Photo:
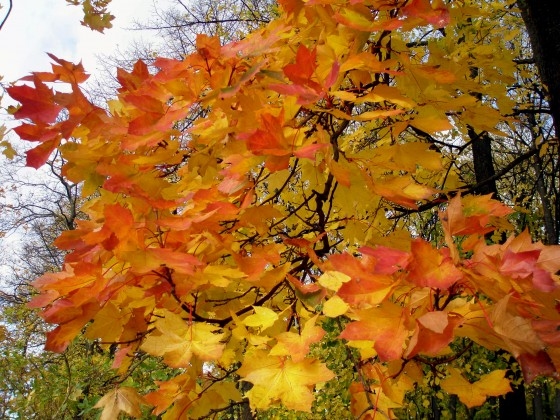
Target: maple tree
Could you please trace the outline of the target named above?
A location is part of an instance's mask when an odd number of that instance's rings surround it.
[[[287,409],[310,412],[315,396],[338,376],[314,351],[330,331],[350,354],[356,376],[348,388],[354,417],[395,417],[408,392],[426,377],[470,408],[512,390],[504,368],[473,378],[449,365],[477,345],[492,351],[505,350],[517,360],[528,384],[541,375],[557,376],[560,248],[533,240],[527,229],[516,235],[506,217],[514,211],[488,194],[479,196],[481,180],[470,182],[460,170],[466,138],[473,144],[514,125],[515,103],[505,89],[518,70],[510,50],[495,48],[505,41],[483,24],[489,16],[506,18],[513,3],[470,2],[282,0],[278,12],[281,17],[238,41],[221,44],[218,38],[199,34],[194,52],[181,59],[156,58],[154,73],[140,60],[131,71],[118,70],[119,91],[104,109],[90,102],[79,87],[88,78],[82,66],[53,56],[52,72],[35,72],[7,90],[21,105],[10,110],[23,123],[13,130],[22,138],[38,144],[27,152],[27,165],[38,168],[58,149],[64,158],[63,176],[82,187],[84,219],[54,242],[67,253],[62,271],[43,275],[33,283],[41,293],[30,302],[55,329],[48,333],[46,349],[61,352],[85,329],[85,336],[116,349],[113,366],[122,377],[142,354],[159,357],[179,374],[156,383],[158,389],[141,396],[133,386],[117,386],[97,403],[106,419],[121,411],[137,417],[143,404],[153,406],[153,413],[168,418],[194,418],[215,414],[246,401],[256,412],[280,404]],[[420,228],[427,213],[437,229],[429,236]],[[50,83],[65,83],[65,90],[52,90]],[[418,39],[418,30],[426,29],[425,41]]]

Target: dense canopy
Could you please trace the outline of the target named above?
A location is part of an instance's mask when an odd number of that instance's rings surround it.
[[[88,76],[82,66],[52,55],[52,72],[36,72],[6,90],[21,105],[10,110],[21,123],[14,131],[34,146],[26,152],[27,165],[38,168],[60,152],[64,179],[81,187],[81,219],[57,238],[54,244],[66,253],[62,269],[42,275],[32,283],[39,292],[30,303],[53,328],[47,335],[46,350],[63,353],[77,336],[85,336],[110,353],[116,373],[115,386],[96,402],[103,419],[116,418],[119,412],[141,417],[142,407],[166,419],[232,415],[247,404],[257,417],[276,407],[303,412],[336,410],[320,395],[337,387],[349,394],[348,408],[355,418],[397,418],[420,385],[455,396],[469,409],[518,387],[507,362],[471,372],[467,359],[476,351],[511,355],[528,385],[542,375],[556,378],[560,362],[560,298],[558,233],[521,217],[532,210],[521,195],[527,180],[506,178],[527,163],[557,161],[557,144],[546,112],[536,108],[526,81],[537,73],[522,60],[528,47],[519,11],[513,1],[373,0],[280,0],[271,22],[233,42],[221,43],[219,37],[198,34],[194,51],[179,59],[162,57],[116,71],[120,89],[102,107],[89,99],[82,87]],[[162,361],[167,370],[146,390],[125,381],[145,355]],[[519,145],[514,139],[532,122]]]

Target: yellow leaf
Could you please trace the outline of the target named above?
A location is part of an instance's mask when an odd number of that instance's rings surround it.
[[[244,324],[249,327],[259,327],[264,330],[272,326],[278,318],[278,314],[271,309],[259,306],[255,306],[254,309],[255,313],[249,316],[243,320]]]
[[[325,334],[325,332],[321,327],[314,325],[317,319],[317,315],[307,321],[300,334],[292,332],[284,332],[277,336],[277,344],[271,349],[270,354],[272,356],[291,356],[291,359],[295,362],[301,361],[305,358],[309,351],[310,345],[321,340]]]
[[[351,277],[343,273],[336,271],[327,271],[321,275],[318,280],[319,284],[328,289],[332,290],[336,292],[344,284],[351,280]]]
[[[87,329],[85,336],[92,339],[101,338],[104,342],[115,341],[120,337],[123,330],[123,326],[128,321],[130,314],[123,314],[119,308],[109,300],[105,305],[96,315],[92,324]]]
[[[342,315],[348,311],[349,305],[343,300],[339,296],[335,295],[324,303],[323,308],[323,313],[327,316],[333,318]]]
[[[110,391],[101,398],[93,408],[103,408],[101,415],[100,420],[113,420],[119,418],[119,414],[122,410],[129,415],[139,419],[141,415],[140,405],[145,403],[143,398],[134,388],[128,387],[121,387]]]
[[[450,375],[441,382],[441,386],[447,393],[457,395],[461,402],[465,404],[468,408],[479,406],[483,404],[489,396],[499,396],[511,392],[510,382],[505,377],[506,370],[497,370],[481,377],[479,381],[472,383],[468,382],[461,374],[459,370],[450,367]]]
[[[434,134],[440,131],[452,130],[453,126],[446,115],[433,106],[424,106],[418,110],[418,116],[408,122],[410,125],[429,134]]]
[[[3,147],[2,154],[5,155],[8,159],[13,160],[14,157],[17,156],[17,153],[10,143],[6,140],[0,142],[0,147]],[[4,129],[4,127],[0,127],[0,137],[1,139]]]
[[[446,116],[442,114],[440,117],[436,115],[417,118],[410,121],[410,125],[426,133],[430,134],[434,134],[438,132],[452,129],[453,127]]]
[[[216,331],[216,327],[208,324],[197,322],[190,322],[171,312],[164,310],[162,316],[155,321],[156,332],[149,335],[140,348],[154,356],[163,356],[165,362],[173,367],[187,367],[193,355],[204,361],[216,360],[221,357],[224,347],[221,341],[224,334]]]
[[[325,382],[335,377],[334,373],[329,370],[324,364],[315,359],[307,358],[297,362],[281,357],[271,356],[264,351],[255,351],[246,355],[244,365],[236,372],[247,381],[253,383],[253,387],[247,394],[252,409],[266,409],[276,402],[280,402],[288,409],[310,412],[314,397],[312,391],[313,386],[321,382]]]

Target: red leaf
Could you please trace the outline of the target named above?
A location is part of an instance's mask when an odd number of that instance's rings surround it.
[[[288,64],[283,69],[284,73],[289,80],[296,84],[302,85],[308,83],[315,70],[317,67],[317,54],[316,49],[310,50],[300,43],[296,56],[296,60],[295,64]]]
[[[378,246],[374,248],[366,247],[361,247],[359,250],[360,253],[372,256],[377,260],[375,264],[374,271],[380,274],[392,274],[400,270],[406,269],[410,262],[410,253],[396,249],[390,248],[383,246]]]
[[[14,116],[19,119],[29,118],[34,121],[48,124],[54,122],[63,108],[54,102],[54,94],[36,75],[33,79],[34,87],[26,85],[12,86],[7,89],[8,94],[15,100],[21,103],[21,107],[15,112]]]
[[[537,334],[540,339],[548,345],[557,347],[560,346],[560,320],[548,320],[542,319],[540,320],[532,320],[532,326],[534,330]]]
[[[521,354],[517,359],[521,367],[525,381],[529,384],[536,378],[542,375],[557,378],[559,376],[553,363],[549,355],[543,349],[535,354],[525,353]]]
[[[268,114],[263,114],[261,117],[261,127],[247,137],[247,148],[251,150],[255,155],[261,155],[284,156],[291,153],[291,148],[283,134],[284,118],[283,112],[278,117]]]
[[[26,151],[26,162],[27,166],[32,167],[36,169],[40,167],[47,161],[51,154],[54,150],[60,144],[60,139],[57,138],[52,140],[46,141],[41,144],[33,149]]]

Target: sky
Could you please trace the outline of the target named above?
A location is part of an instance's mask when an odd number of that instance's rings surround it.
[[[3,78],[2,83],[12,82],[34,71],[47,71],[51,69],[47,52],[71,62],[82,62],[87,73],[95,74],[98,68],[96,56],[100,54],[109,54],[119,46],[123,51],[133,40],[150,34],[129,30],[135,21],[145,21],[153,14],[154,6],[160,8],[172,4],[174,0],[112,0],[108,10],[114,15],[113,28],[106,30],[103,34],[80,25],[83,14],[80,6],[69,5],[65,0],[13,0],[13,9],[0,33],[0,50],[2,54],[0,62],[0,74]],[[0,17],[4,16],[8,8],[8,0],[0,0]],[[5,107],[7,98],[2,103]]]
[[[0,72],[4,77],[4,81],[10,81],[36,70],[42,71],[50,69],[50,60],[46,53],[48,52],[70,61],[82,61],[87,71],[94,72],[96,65],[95,56],[101,53],[110,53],[118,46],[125,47],[135,37],[142,36],[141,32],[126,30],[132,26],[134,20],[145,21],[152,13],[154,6],[159,7],[163,4],[168,4],[169,0],[112,0],[108,9],[115,17],[112,28],[107,30],[102,34],[81,25],[82,12],[81,7],[69,5],[65,0],[13,0],[13,9],[0,34],[0,51],[2,51],[2,63],[0,63]],[[4,15],[8,5],[8,0],[0,0],[2,7],[0,15]]]

